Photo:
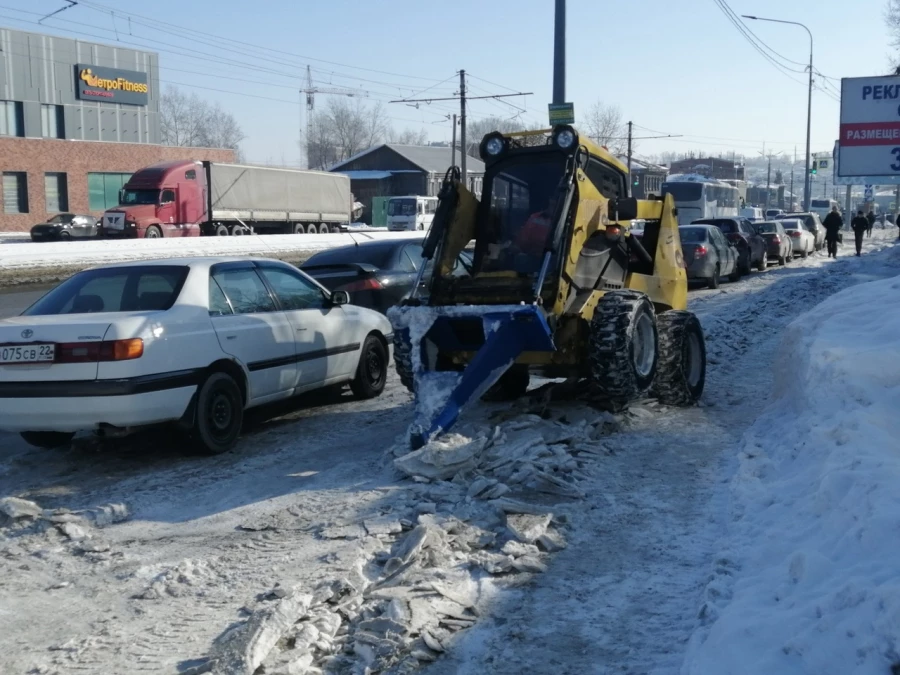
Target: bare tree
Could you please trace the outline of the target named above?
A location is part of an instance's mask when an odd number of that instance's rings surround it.
[[[428,135],[425,129],[416,130],[408,127],[402,131],[398,132],[392,128],[387,135],[387,140],[391,143],[407,145],[427,145],[428,141]]]
[[[889,35],[891,36],[891,46],[900,51],[900,0],[888,0],[885,10],[884,19],[887,25]],[[894,74],[900,74],[900,57],[896,53],[890,58],[891,66],[894,70]]]
[[[328,100],[324,110],[314,115],[311,136],[306,143],[307,154],[310,168],[325,169],[362,151],[383,142],[390,130],[384,107],[379,103],[369,109],[361,99],[350,99],[333,97]]]
[[[188,95],[175,87],[169,86],[160,98],[160,114],[161,140],[164,145],[191,147],[227,148],[234,150],[240,159],[240,143],[245,137],[237,121],[232,114],[225,111],[218,103],[212,104],[202,99],[195,93]]]
[[[605,104],[598,100],[588,109],[584,119],[583,124],[589,136],[597,143],[608,148],[614,154],[624,154],[627,150],[626,130],[620,109],[616,106]]]

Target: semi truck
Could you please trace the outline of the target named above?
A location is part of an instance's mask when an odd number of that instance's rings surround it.
[[[340,232],[352,221],[354,205],[349,176],[335,173],[196,161],[170,161],[142,168],[132,175],[119,194],[119,205],[104,212],[101,222],[101,235],[106,237],[145,238],[207,236],[231,236],[251,234],[294,234]]]

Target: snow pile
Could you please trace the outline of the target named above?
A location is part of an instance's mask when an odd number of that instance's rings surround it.
[[[411,453],[405,445],[394,448],[394,467],[408,478],[379,514],[354,522],[330,524],[321,528],[320,537],[359,539],[362,547],[372,551],[355,578],[327,581],[306,595],[292,589],[289,602],[284,593],[270,597],[277,605],[265,605],[221,638],[208,657],[218,673],[250,674],[262,665],[268,673],[345,672],[379,672],[389,668],[412,669],[435,659],[448,648],[456,633],[475,624],[495,586],[521,583],[546,570],[550,555],[566,547],[565,533],[571,509],[579,508],[584,495],[576,485],[598,458],[608,453],[598,439],[619,423],[607,413],[590,414],[591,420],[551,420],[528,414],[489,429],[471,429],[439,438]]]
[[[900,667],[900,576],[896,573],[900,552],[900,294],[900,277],[856,286],[835,295],[788,326],[777,365],[775,401],[745,434],[737,473],[732,483],[733,516],[729,545],[716,559],[700,617],[704,626],[694,637],[682,671],[686,673],[885,673]]]
[[[0,249],[0,269],[21,269],[59,265],[91,265],[135,260],[177,257],[198,257],[216,255],[251,255],[264,256],[309,253],[371,240],[414,239],[423,237],[422,232],[389,232],[383,229],[379,231],[355,231],[351,233],[288,235],[265,235],[234,237],[191,237],[144,239],[96,240],[52,242],[20,242],[11,238],[3,240]]]

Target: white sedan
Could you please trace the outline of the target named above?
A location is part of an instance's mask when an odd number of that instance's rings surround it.
[[[104,434],[121,434],[142,426],[176,422],[207,453],[230,450],[239,435],[245,409],[326,386],[347,383],[358,398],[378,397],[385,386],[392,342],[391,325],[381,313],[346,304],[350,299],[344,291],[330,292],[292,265],[275,260],[220,257],[125,263],[80,272],[53,289],[20,316],[0,321],[0,430],[19,432],[27,442],[42,448],[66,444],[77,431],[90,430]]]
[[[803,221],[799,219],[785,218],[780,221],[791,241],[793,249],[793,255],[805,258],[815,251],[815,234],[809,231]]]

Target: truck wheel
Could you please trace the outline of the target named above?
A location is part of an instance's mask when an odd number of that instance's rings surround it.
[[[411,354],[412,350],[408,337],[404,338],[403,333],[408,333],[408,331],[398,331],[394,333],[393,339],[394,347],[394,356],[395,368],[401,382],[410,392],[414,393],[414,380]]]
[[[659,359],[656,376],[651,392],[662,404],[676,406],[691,406],[700,398],[705,384],[706,364],[706,353],[704,335],[699,321],[695,315],[687,311],[671,310],[657,316],[657,326],[659,334]]]
[[[655,376],[658,357],[658,342],[656,321],[653,306],[648,297],[642,293],[629,290],[609,291],[601,298],[594,312],[589,331],[589,350],[588,359],[594,392],[602,399],[616,408],[622,407],[648,390]]]
[[[530,374],[527,366],[512,365],[504,374],[497,383],[492,386],[482,397],[484,401],[510,401],[515,400],[523,396],[527,391],[530,381]]]
[[[293,233],[296,234],[305,234],[306,232],[305,226],[301,223],[296,223],[293,227]]]
[[[64,446],[69,444],[74,436],[74,433],[64,432],[41,432],[28,431],[20,433],[21,438],[27,443],[32,446],[44,449],[52,449]]]
[[[237,225],[232,228],[231,235],[234,236],[243,236],[245,233],[245,229],[242,225]]]
[[[369,335],[366,339],[363,346],[355,377],[350,384],[351,390],[357,399],[369,399],[379,396],[385,388],[388,364],[388,354],[383,343],[373,335]]]
[[[203,383],[198,392],[194,422],[191,435],[199,446],[199,450],[205,454],[219,454],[230,450],[236,442],[242,428],[244,404],[240,389],[234,379],[225,372],[214,372]]]
[[[158,238],[162,238],[162,232],[158,226],[152,225],[147,228],[145,234],[145,238],[149,239]]]
[[[221,224],[216,227],[215,234],[217,236],[229,236],[229,231],[227,225]]]

